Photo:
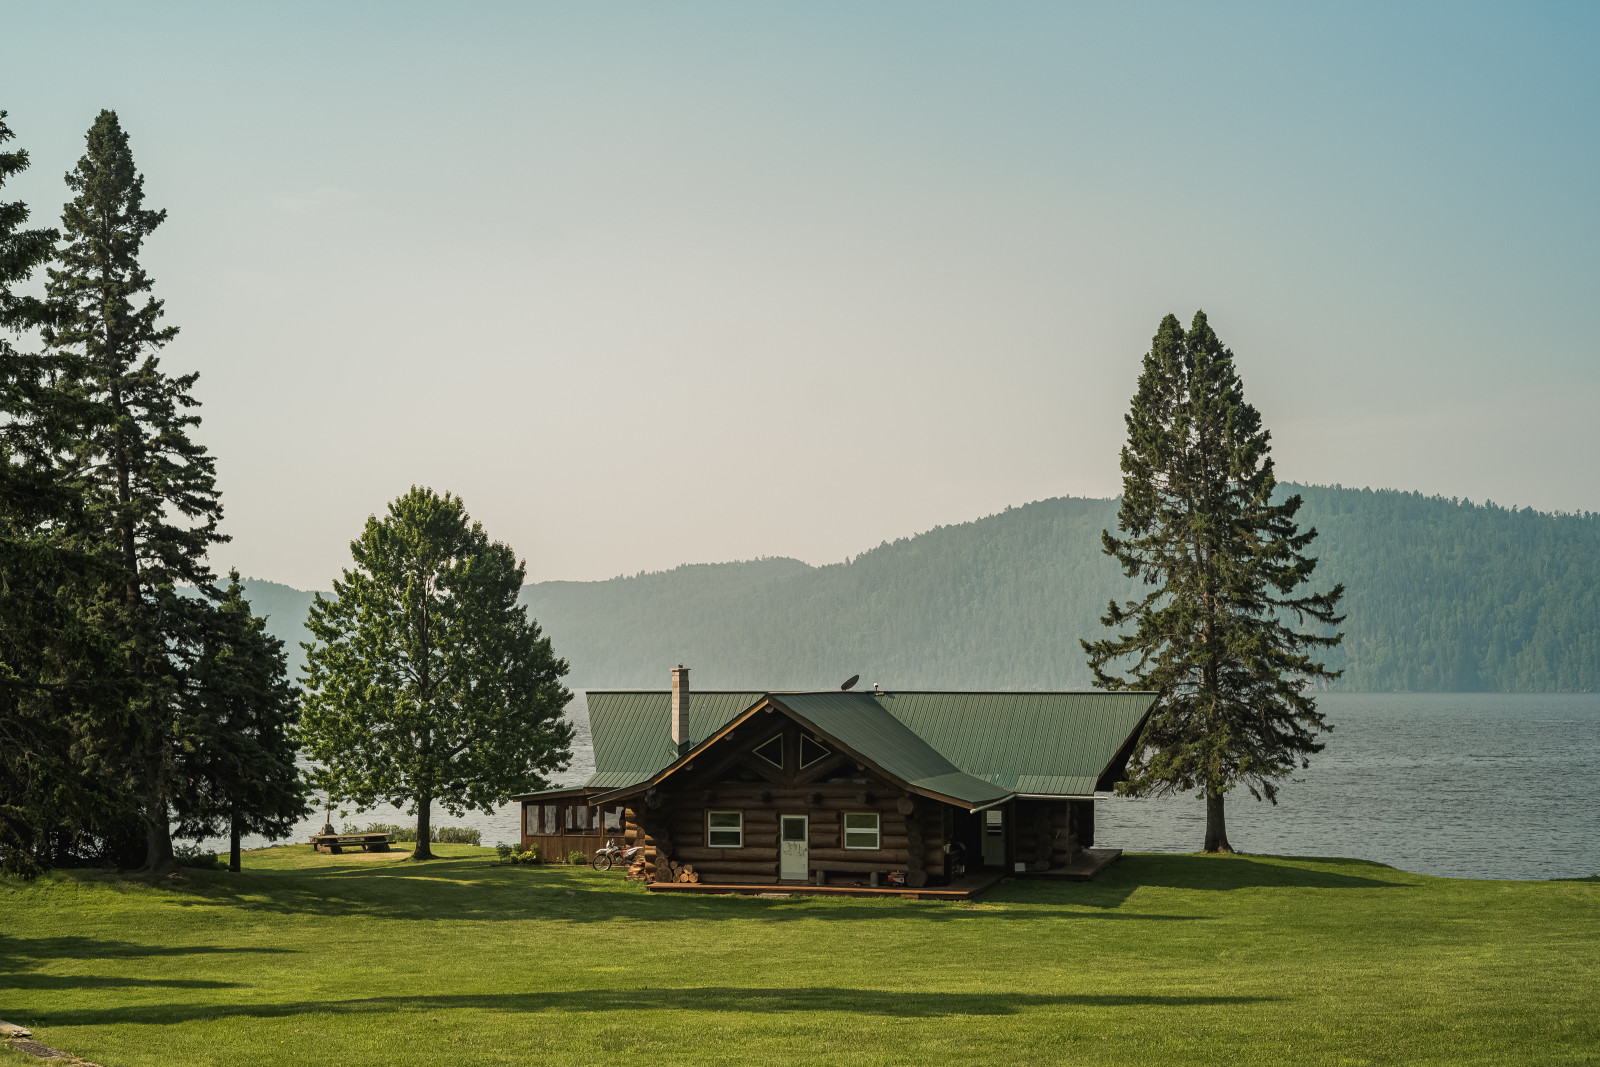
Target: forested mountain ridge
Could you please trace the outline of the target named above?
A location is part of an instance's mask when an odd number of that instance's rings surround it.
[[[689,664],[700,687],[827,687],[854,673],[888,688],[1078,688],[1090,683],[1079,638],[1097,636],[1106,602],[1136,591],[1100,548],[1100,531],[1116,524],[1116,501],[1058,497],[883,544],[844,563],[815,567],[788,558],[690,566],[596,582],[545,582],[526,586],[522,597],[572,668],[571,685],[663,687],[669,665]],[[1346,643],[1326,658],[1346,672],[1335,688],[1371,691],[1568,691],[1600,688],[1600,516],[1540,513],[1396,491],[1285,485],[1305,498],[1300,521],[1319,530],[1317,586],[1345,583]],[[311,596],[272,582],[247,582],[256,609],[293,648]]]

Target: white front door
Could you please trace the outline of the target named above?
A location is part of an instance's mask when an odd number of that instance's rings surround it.
[[[808,817],[803,815],[783,815],[780,819],[780,879],[785,880],[806,880],[809,875]]]

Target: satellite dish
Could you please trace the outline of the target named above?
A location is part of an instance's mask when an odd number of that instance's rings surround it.
[[[852,675],[852,676],[844,682],[842,684],[840,688],[844,691],[847,691],[853,687],[859,680],[859,674]]]

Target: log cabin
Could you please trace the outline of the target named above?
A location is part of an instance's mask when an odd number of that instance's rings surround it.
[[[691,692],[688,668],[678,667],[667,691],[588,691],[587,695],[596,770],[583,785],[522,796],[524,848],[536,844],[547,858],[564,860],[571,851],[590,852],[608,839],[646,847],[632,874],[655,888],[693,884],[709,887],[904,886],[912,890],[956,883],[977,874],[1046,874],[1071,870],[1095,843],[1094,801],[1122,777],[1156,695],[1143,692],[957,692],[951,691]]]

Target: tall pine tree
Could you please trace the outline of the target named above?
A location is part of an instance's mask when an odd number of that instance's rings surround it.
[[[72,370],[70,386],[91,414],[72,461],[85,501],[84,542],[115,575],[103,584],[89,623],[116,638],[128,697],[118,726],[128,761],[123,768],[141,793],[148,870],[173,866],[170,824],[174,772],[183,728],[185,675],[199,654],[208,602],[179,593],[184,584],[213,593],[208,548],[225,539],[217,530],[221,509],[212,457],[189,436],[199,422],[192,390],[198,374],[168,376],[161,367],[156,353],[177,335],[176,327],[162,325],[163,302],[150,296],[152,281],[139,262],[143,241],[165,220],[165,212],[144,207],[143,177],[137,172],[127,138],[114,112],[102,111],[86,134],[87,151],[65,180],[75,197],[64,207],[59,265],[48,272],[47,294],[54,322],[43,331],[48,345]]]
[[[31,214],[25,203],[0,201],[0,869],[30,874],[38,871],[45,848],[39,833],[49,821],[49,779],[60,772],[71,738],[48,706],[50,623],[56,621],[50,579],[54,577],[49,540],[50,527],[61,518],[65,502],[58,491],[55,462],[59,438],[53,425],[49,376],[45,358],[20,346],[22,333],[41,325],[43,309],[17,291],[52,254],[55,231],[25,228]],[[0,150],[0,187],[29,165],[27,152]],[[0,147],[13,138],[0,110]]]
[[[25,343],[26,335],[48,322],[48,306],[18,291],[53,254],[56,232],[27,226],[30,211],[22,202],[0,202],[0,869],[35,874],[63,851],[75,850],[120,810],[113,779],[97,773],[91,725],[118,697],[105,669],[109,648],[101,633],[82,624],[75,611],[99,575],[94,559],[74,545],[71,535],[82,501],[63,462],[87,414],[62,382],[62,360]],[[29,165],[26,151],[0,151],[0,186]],[[13,137],[0,111],[0,146]]]
[[[1297,527],[1298,495],[1275,504],[1270,438],[1256,409],[1247,402],[1232,357],[1199,312],[1186,333],[1175,316],[1165,316],[1151,344],[1128,415],[1118,536],[1103,531],[1103,550],[1151,590],[1141,599],[1110,603],[1102,624],[1132,631],[1083,644],[1099,687],[1159,692],[1123,787],[1130,794],[1158,794],[1197,789],[1206,801],[1205,852],[1232,852],[1225,823],[1225,796],[1241,783],[1257,798],[1276,802],[1276,782],[1323,748],[1316,735],[1331,728],[1317,708],[1307,683],[1337,676],[1311,657],[1314,650],[1338,644],[1340,585],[1325,593],[1302,592],[1317,564],[1306,552],[1317,533]],[[1108,664],[1131,658],[1124,674],[1109,673]]]

